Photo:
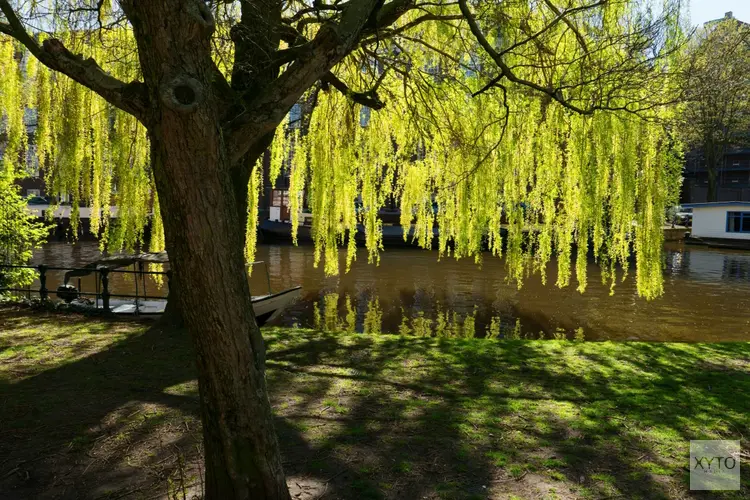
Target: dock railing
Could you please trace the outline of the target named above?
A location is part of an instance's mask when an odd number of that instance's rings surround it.
[[[144,276],[149,275],[167,276],[167,291],[169,287],[169,283],[171,276],[171,271],[144,271],[141,265],[141,270],[128,270],[110,269],[105,267],[91,268],[82,268],[40,265],[7,265],[0,265],[0,270],[5,269],[32,269],[38,271],[39,289],[33,289],[30,285],[25,288],[5,287],[0,287],[0,293],[7,292],[25,294],[30,300],[32,293],[38,294],[41,301],[48,301],[51,293],[47,286],[48,273],[52,271],[89,271],[89,274],[93,274],[95,279],[95,292],[86,292],[82,290],[80,276],[78,280],[77,296],[94,296],[96,303],[96,308],[99,308],[99,302],[101,299],[103,309],[110,310],[110,298],[134,298],[137,312],[139,300],[160,299],[166,299],[168,296],[148,296]],[[112,274],[135,275],[136,294],[111,293],[109,280]],[[143,294],[139,294],[138,281],[139,276],[143,283]],[[53,289],[52,293],[57,292]]]

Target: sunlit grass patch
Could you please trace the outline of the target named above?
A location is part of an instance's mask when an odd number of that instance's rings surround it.
[[[0,335],[0,380],[17,381],[49,369],[84,358],[91,353],[108,347],[112,344],[122,341],[145,330],[144,325],[136,323],[107,324],[97,320],[72,319],[49,314],[42,314],[35,316],[14,316],[6,314],[3,319],[6,323],[4,334]]]

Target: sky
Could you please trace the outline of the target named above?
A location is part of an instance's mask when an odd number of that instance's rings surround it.
[[[732,11],[734,17],[742,21],[750,23],[750,0],[690,0],[691,21],[693,25],[700,25],[705,22],[723,17],[726,12]]]

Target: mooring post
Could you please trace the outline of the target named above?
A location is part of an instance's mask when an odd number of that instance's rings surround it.
[[[108,283],[109,279],[108,277],[109,269],[105,268],[100,269],[102,284],[102,297],[103,309],[109,311],[110,304],[109,303],[110,295],[108,287]]]
[[[46,287],[46,278],[47,265],[39,265],[38,270],[40,274],[40,297],[42,301],[46,301],[48,297],[48,290]]]

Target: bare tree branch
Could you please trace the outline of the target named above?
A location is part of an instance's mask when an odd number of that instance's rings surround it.
[[[320,79],[321,81],[332,86],[354,102],[371,108],[377,110],[381,109],[386,105],[378,96],[374,89],[366,92],[357,92],[353,91],[342,81],[330,71]]]
[[[463,19],[463,15],[447,15],[425,14],[402,26],[396,29],[385,31],[381,33],[378,33],[378,39],[383,39],[395,36],[416,27],[425,22],[430,21],[442,21],[459,20]],[[363,44],[375,42],[375,37],[363,40]]]
[[[498,66],[500,68],[502,76],[512,82],[523,85],[543,93],[547,95],[565,107],[575,112],[582,114],[591,114],[599,107],[583,108],[579,107],[571,103],[564,98],[561,93],[550,88],[545,87],[529,80],[517,77],[503,59],[502,55],[495,50],[484,35],[469,7],[466,0],[458,0],[459,7],[467,22],[472,33],[482,47]]]
[[[589,52],[587,44],[583,36],[575,25],[568,17],[572,13],[590,9],[597,6],[602,5],[607,2],[604,0],[600,1],[593,4],[587,5],[577,8],[561,11],[549,0],[543,0],[549,9],[553,11],[568,27],[575,34],[580,46],[582,47],[585,52]]]
[[[9,36],[13,36],[13,31],[9,24],[4,23],[0,22],[0,33],[3,33]]]
[[[302,9],[298,11],[289,18],[284,20],[287,22],[292,23],[296,22],[300,20],[305,16],[309,14],[318,14],[323,11],[329,11],[340,12],[344,7],[340,5],[333,5],[317,4],[317,3],[313,6],[308,8]]]
[[[501,56],[511,51],[536,39],[561,21],[565,22],[574,32],[583,48],[588,52],[587,46],[580,33],[568,18],[566,17],[574,13],[591,9],[605,4],[607,0],[601,0],[595,3],[570,9],[562,12],[553,5],[549,0],[544,1],[552,11],[556,14],[555,18],[543,28],[532,35],[524,39],[513,44],[499,53]]]
[[[502,72],[501,74],[493,78],[479,90],[472,93],[472,97],[476,97],[487,91],[491,88],[497,86],[504,76]],[[504,92],[505,94],[505,89]]]

